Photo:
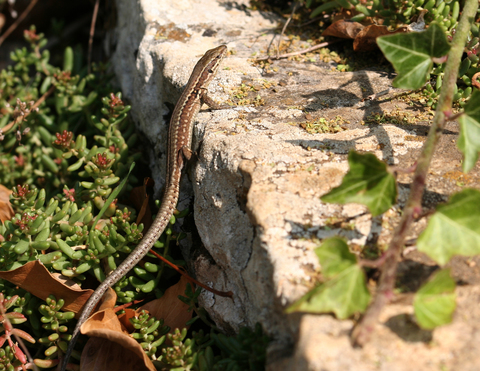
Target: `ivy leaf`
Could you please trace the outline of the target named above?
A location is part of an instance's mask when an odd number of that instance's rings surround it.
[[[425,329],[431,329],[451,322],[455,308],[456,308],[455,281],[451,278],[449,269],[437,271],[428,282],[419,289],[415,295],[413,304],[415,315],[420,326]]]
[[[355,313],[364,311],[368,305],[370,300],[370,294],[366,286],[366,281],[364,273],[362,269],[356,262],[355,256],[349,252],[347,244],[341,238],[335,237],[325,241],[316,251],[323,269],[327,272],[325,275],[331,279],[313,289],[289,307],[286,311],[288,313],[299,311],[318,313],[333,312],[340,319],[345,319]]]
[[[396,200],[397,193],[395,177],[387,171],[387,166],[372,154],[361,154],[351,151],[348,158],[350,170],[344,177],[341,185],[335,188],[321,198],[324,202],[345,204],[350,202],[363,204],[367,206],[373,216],[377,216],[390,208]]]
[[[476,164],[480,150],[480,91],[475,90],[471,96],[467,104],[465,105],[464,112],[459,118],[460,126],[460,133],[457,145],[464,155],[463,168],[464,173],[470,171]]]
[[[351,266],[356,264],[356,256],[348,250],[348,246],[343,239],[336,237],[325,240],[319,248],[315,249],[315,252],[322,268],[322,273],[324,277],[329,278],[333,277]]]
[[[418,250],[423,252],[442,266],[447,263],[452,256],[457,255],[471,256],[480,254],[480,191],[473,189],[465,189],[460,192],[452,196],[448,204],[437,207],[437,211],[430,219],[427,227],[418,239]]]
[[[420,32],[414,32],[407,34],[398,34],[385,36],[377,38],[377,43],[387,59],[391,62],[398,74],[393,83],[394,87],[406,89],[420,89],[429,77],[433,64],[432,58],[439,58],[446,55],[450,49],[446,36],[442,28],[437,23],[433,22],[426,31]]]

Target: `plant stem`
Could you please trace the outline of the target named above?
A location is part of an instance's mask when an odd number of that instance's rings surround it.
[[[24,11],[20,16],[5,32],[5,33],[0,36],[0,45],[4,42],[7,37],[13,32],[29,13],[33,8],[36,4],[38,0],[32,0]]]
[[[384,306],[393,296],[397,265],[406,237],[415,218],[421,214],[421,200],[425,186],[429,167],[436,147],[442,134],[446,120],[452,115],[452,104],[455,86],[461,58],[470,28],[474,20],[478,5],[478,0],[466,0],[464,8],[452,43],[445,69],[444,81],[433,122],[418,161],[411,188],[410,194],[401,219],[392,237],[386,256],[375,297],[361,320],[354,329],[352,335],[352,341],[354,345],[362,346],[368,341],[373,331],[380,313]]]

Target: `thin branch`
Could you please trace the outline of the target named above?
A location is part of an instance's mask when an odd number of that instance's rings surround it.
[[[88,59],[87,63],[88,67],[88,72],[90,75],[91,69],[91,60],[93,43],[93,39],[95,28],[95,26],[98,14],[99,4],[99,0],[96,0],[95,2],[93,15],[92,16],[89,39],[88,50]]]
[[[480,81],[479,83],[478,79],[480,76],[480,72],[475,73],[472,77],[471,82],[472,80],[472,85],[477,88],[480,89]]]
[[[446,121],[454,121],[456,120],[464,114],[463,110],[462,112],[459,112],[448,117],[446,117]]]
[[[24,19],[33,8],[39,0],[32,0],[25,10],[24,11],[20,16],[5,32],[1,37],[0,35],[0,46],[4,41],[18,26]]]
[[[170,262],[166,259],[152,250],[150,250],[150,254],[151,253],[182,275],[189,281],[219,296],[232,298],[234,294],[230,291],[226,292],[219,291],[209,287],[202,283],[191,277],[180,267]]]
[[[414,163],[414,164],[407,168],[394,166],[389,167],[388,171],[395,174],[396,173],[410,174],[414,172],[415,171],[417,166],[417,162]]]
[[[380,258],[374,259],[376,260],[361,259],[358,261],[359,265],[363,267],[374,268],[379,268],[385,263],[386,255],[387,254],[383,254]]]
[[[414,176],[409,197],[399,224],[395,230],[389,247],[385,254],[385,259],[376,294],[365,314],[352,332],[352,341],[354,345],[362,346],[368,342],[384,306],[392,299],[398,262],[408,233],[413,222],[422,212],[421,200],[426,183],[429,168],[436,146],[440,140],[447,117],[451,116],[451,110],[453,99],[453,94],[462,53],[471,26],[469,21],[474,18],[478,5],[478,0],[466,0],[464,8],[452,44],[445,70],[445,77],[435,116],[426,141],[422,150]]]
[[[322,19],[328,18],[328,16],[327,15],[323,15],[314,18],[298,26],[298,28],[301,28],[310,24],[318,21]]]
[[[52,94],[56,87],[52,85],[47,92],[42,95],[32,106],[29,112],[23,116],[22,115],[22,120],[25,120],[28,115],[42,104],[49,95]],[[3,134],[7,133],[17,122],[19,120],[15,119],[6,125],[2,128],[0,128]]]
[[[299,2],[295,2],[295,4],[291,13],[289,17],[285,23],[282,29],[280,36],[278,40],[276,53],[277,55],[277,60],[278,58],[278,57],[280,49],[280,44],[285,31],[293,16],[299,4]]]
[[[343,40],[334,40],[336,41],[325,42],[306,49],[299,51],[275,56],[270,56],[262,57],[255,59],[255,61],[274,60],[285,58],[292,56],[304,54],[333,44]]]

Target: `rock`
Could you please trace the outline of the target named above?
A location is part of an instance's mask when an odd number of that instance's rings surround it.
[[[372,218],[363,206],[326,204],[320,201],[321,196],[340,183],[348,168],[347,155],[350,150],[373,153],[388,164],[403,169],[413,166],[426,136],[432,116],[421,107],[396,98],[397,90],[372,101],[368,98],[391,88],[391,75],[377,71],[337,72],[331,64],[320,61],[313,62],[278,61],[268,73],[246,60],[266,50],[278,18],[273,15],[249,10],[244,2],[188,1],[157,2],[117,0],[118,24],[109,41],[113,48],[112,61],[124,95],[131,102],[134,119],[151,144],[151,165],[158,188],[164,183],[168,103],[175,103],[196,62],[206,50],[220,44],[227,44],[232,54],[225,60],[209,90],[214,99],[221,102],[249,93],[250,104],[219,111],[203,111],[197,116],[193,145],[198,154],[196,163],[189,167],[190,182],[185,176],[182,182],[182,206],[187,205],[193,193],[195,224],[203,246],[197,242],[182,248],[197,279],[218,290],[233,291],[234,300],[203,292],[200,301],[220,328],[229,333],[260,322],[267,333],[275,339],[269,350],[269,370],[378,370],[437,369],[461,363],[467,371],[474,363],[468,361],[478,345],[478,319],[474,313],[466,320],[464,316],[477,294],[478,285],[458,288],[459,298],[466,297],[452,324],[429,333],[422,332],[411,320],[411,305],[392,304],[385,309],[372,342],[363,349],[351,348],[348,336],[354,320],[339,321],[328,315],[285,315],[283,310],[317,283],[321,269],[314,252],[320,240],[337,234],[348,239],[352,248],[367,245],[386,246],[408,193],[411,173],[399,173],[399,204],[380,217]],[[436,153],[427,184],[424,206],[428,208],[447,199],[459,186],[461,155],[454,147],[459,125],[449,123]],[[414,249],[404,259],[426,267],[425,274],[415,276],[415,288],[435,269],[429,260]],[[409,238],[413,241],[427,222],[424,218],[416,222]],[[463,183],[478,184],[477,169],[461,179]],[[375,113],[382,118],[382,124],[368,124]],[[420,363],[418,367],[404,361],[405,357]],[[458,342],[468,327],[467,341]]]

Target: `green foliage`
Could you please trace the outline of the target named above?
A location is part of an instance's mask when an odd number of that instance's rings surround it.
[[[465,53],[459,67],[458,78],[453,97],[453,101],[458,103],[460,107],[464,107],[474,90],[473,87],[472,80],[474,76],[480,69],[479,59],[480,49],[478,24],[473,23],[471,29],[465,48]],[[434,107],[436,106],[435,102],[440,94],[443,82],[445,63],[435,65],[431,72],[436,78],[427,83],[423,92],[429,99],[427,104]],[[451,40],[451,36],[447,34],[448,39]],[[453,34],[455,29],[452,29],[451,35]]]
[[[350,170],[345,176],[341,185],[335,188],[321,198],[325,202],[346,204],[351,202],[360,203],[366,205],[374,216],[381,214],[390,208],[396,200],[397,192],[395,178],[391,173],[389,173],[385,164],[377,159],[374,154],[361,154],[351,151],[348,158]]]
[[[0,163],[0,184],[10,188],[18,184],[34,184],[40,188],[45,188],[49,197],[61,186],[69,182],[68,163],[62,156],[62,152],[52,146],[53,134],[62,132],[69,127],[77,127],[85,124],[91,111],[97,110],[96,97],[100,94],[108,94],[109,88],[104,76],[98,73],[87,74],[86,70],[73,65],[74,54],[71,48],[65,49],[64,64],[67,69],[62,69],[49,64],[50,54],[48,50],[39,50],[47,43],[42,34],[36,34],[34,26],[29,31],[25,31],[25,38],[30,44],[30,49],[24,48],[12,52],[11,58],[15,63],[0,72],[0,153],[4,154]]]
[[[338,237],[334,237],[324,241],[315,251],[318,257],[323,270],[322,271],[325,278],[325,282],[314,288],[287,309],[287,313],[298,311],[303,311],[313,313],[333,312],[338,318],[343,319],[347,318],[355,313],[362,312],[366,309],[370,300],[370,295],[366,285],[365,275],[360,266],[357,264],[355,255],[349,252],[348,246],[344,240]]]
[[[420,288],[415,295],[413,304],[416,318],[420,326],[425,329],[431,329],[451,322],[455,308],[456,308],[455,281],[451,278],[449,269],[444,269],[433,274],[429,281]]]
[[[15,357],[15,347],[9,346],[4,347],[6,348],[0,348],[0,367],[8,371],[14,371],[21,363]]]
[[[0,367],[11,369],[15,366],[23,368],[27,361],[24,353],[16,344],[16,340],[11,338],[16,336],[25,340],[31,343],[35,343],[35,341],[31,335],[12,326],[26,322],[27,318],[22,314],[14,310],[10,312],[7,312],[11,307],[16,306],[20,296],[16,295],[9,297],[5,297],[3,293],[0,293],[0,324],[1,322],[0,331],[4,333],[0,337],[0,347],[8,344],[5,349],[1,348],[0,349]]]
[[[428,12],[425,17],[427,22],[436,21],[440,23],[445,30],[449,30],[457,25],[460,9],[460,1],[452,1],[448,4],[442,0],[406,0],[393,0],[383,1],[367,0],[363,1],[355,0],[319,0],[322,4],[313,10],[311,14],[312,18],[317,16],[324,11],[347,9],[351,9],[356,14],[351,20],[359,22],[369,17],[374,18],[377,22],[380,20],[386,25],[396,29],[401,25],[410,23],[411,19],[420,15],[421,10],[427,10]],[[312,0],[307,0],[306,6],[310,7],[313,2]]]
[[[439,58],[445,56],[451,48],[441,27],[437,23],[432,23],[426,31],[420,32],[415,32],[404,35],[400,34],[391,35],[378,38],[377,43],[387,59],[391,62],[398,73],[398,75],[393,82],[394,87],[406,89],[418,89],[423,86],[428,78],[433,65],[433,58]]]
[[[174,334],[168,334],[168,338],[173,346],[162,349],[162,354],[158,359],[165,364],[170,366],[172,370],[178,371],[183,370],[192,370],[198,359],[198,352],[196,352],[195,340],[191,338],[185,339],[187,334],[187,328],[180,330],[176,328]]]
[[[462,13],[463,2],[455,0],[451,1],[437,0],[390,0],[386,1],[370,0],[361,1],[357,0],[318,0],[321,4],[312,11],[311,18],[315,17],[324,12],[340,12],[344,9],[348,9],[354,14],[350,21],[364,21],[368,23],[387,25],[391,32],[405,25],[414,26],[413,21],[417,20],[417,31],[422,28],[430,28],[434,23],[443,30],[450,42],[456,31],[460,14]],[[404,51],[410,56],[403,64],[402,72],[396,67],[399,73],[404,75],[405,82],[400,76],[395,80],[398,87],[413,89],[418,89],[425,84],[421,70],[427,70],[433,77],[425,86],[423,93],[427,98],[427,105],[435,107],[438,98],[441,92],[445,66],[444,61],[436,60],[436,64],[431,63],[432,54],[424,51],[417,53],[412,53],[409,48],[418,49],[417,45],[409,45],[407,39],[400,34],[377,39],[382,50],[387,45],[381,46],[382,40],[387,41],[389,37],[400,40],[404,40],[405,45],[394,45],[389,49],[396,49],[400,54],[396,59],[397,65],[405,55],[401,49],[405,47]],[[479,70],[480,51],[478,17],[477,12],[477,22],[472,22],[470,34],[465,45],[465,54],[462,59],[459,71],[459,79],[454,94],[454,101],[463,107],[473,91],[472,78]],[[306,6],[311,8],[313,0],[307,0]],[[386,53],[385,57],[395,65]],[[421,76],[423,79],[416,80],[415,76]]]
[[[13,189],[10,201],[15,214],[12,219],[0,224],[0,271],[12,270],[34,260],[40,260],[50,272],[59,272],[81,284],[90,275],[101,281],[105,278],[105,269],[114,270],[118,262],[124,260],[142,238],[143,225],[134,223],[134,211],[117,201],[138,182],[131,170],[141,154],[131,150],[138,139],[128,118],[129,107],[122,102],[120,93],[111,94],[103,66],[94,69],[95,73],[89,74],[73,62],[80,58],[70,47],[65,50],[62,68],[49,65],[49,51],[40,51],[47,41],[32,28],[24,34],[31,47],[15,51],[11,58],[17,63],[0,73],[0,183]],[[226,369],[244,370],[245,359],[240,359],[240,355],[251,354],[252,371],[264,367],[266,341],[259,326],[254,333],[242,329],[236,343],[222,336],[218,343],[234,345],[232,356],[213,339],[201,331],[188,338],[186,329],[168,335],[171,344],[165,345],[169,328],[161,320],[142,313],[131,321],[135,330],[132,335],[142,346],[148,356],[157,363],[172,369],[209,371]],[[4,305],[15,310],[6,314],[15,328],[10,332],[38,342],[44,357],[33,360],[42,369],[57,366],[60,355],[66,351],[74,318],[73,312],[63,312],[64,299],[51,296],[44,302],[7,281],[0,280],[0,290],[8,297]],[[152,293],[161,298],[168,284],[165,279],[173,274],[161,263],[145,262],[144,267],[136,267],[114,286],[118,303],[128,303]],[[188,209],[176,214],[155,246],[170,262],[169,247],[171,241],[178,241],[186,236],[182,233],[174,233],[172,227],[176,221],[189,213]],[[27,361],[20,349],[9,344],[0,350],[0,369],[16,369]],[[212,326],[205,309],[196,307],[199,290],[193,291],[190,286],[186,299],[200,316],[196,316]],[[22,331],[16,326],[23,326],[29,333]],[[221,366],[217,365],[221,359],[227,360]],[[257,347],[252,350],[246,340]]]
[[[460,129],[460,134],[457,143],[458,148],[464,153],[464,160],[462,166],[464,172],[470,171],[474,166],[477,161],[480,150],[480,93],[477,89],[472,95],[465,107],[464,114],[459,117]]]
[[[434,139],[452,116],[451,100],[463,99],[460,103],[466,111],[458,113],[461,129],[458,145],[465,157],[464,171],[474,168],[480,149],[480,116],[479,112],[480,94],[468,88],[462,91],[452,81],[459,75],[467,86],[465,75],[478,72],[478,25],[472,24],[473,18],[462,17],[455,40],[467,41],[466,49],[453,45],[451,49],[444,31],[444,24],[431,23],[426,31],[418,33],[400,34],[378,38],[378,45],[399,73],[394,83],[403,88],[416,89],[422,86],[431,74],[438,74],[435,95],[442,87],[442,76],[444,67],[450,91],[441,91],[442,112],[438,109],[433,123],[436,129],[431,131],[418,162],[410,195],[399,225],[395,230],[389,250],[373,266],[383,266],[376,298],[354,332],[354,341],[363,344],[382,307],[393,291],[396,265],[401,248],[412,222],[422,211],[420,202],[430,162],[434,152]],[[338,238],[325,241],[316,251],[320,261],[325,282],[314,288],[290,307],[286,311],[333,312],[340,318],[345,318],[356,312],[362,312],[368,304],[369,294],[365,284],[365,277],[356,262],[355,256],[349,252],[347,244]],[[446,265],[453,255],[471,256],[480,254],[480,191],[472,189],[465,189],[452,196],[448,204],[439,206],[417,241],[418,249],[441,265]],[[386,211],[395,201],[394,192],[385,192],[385,188],[396,191],[396,182],[386,167],[371,154],[362,155],[351,152],[348,159],[350,168],[341,185],[322,197],[322,201],[339,203],[354,202],[365,204],[374,216]],[[455,308],[455,283],[447,269],[437,272],[417,293],[414,302],[415,315],[420,326],[428,330],[450,322]],[[478,10],[477,0],[466,0],[464,16]],[[448,63],[439,65],[432,70],[433,63],[444,59],[448,52]],[[459,3],[451,3],[456,19],[460,10]],[[461,55],[462,51],[467,51],[468,63]],[[447,5],[441,1],[439,8],[445,9]],[[432,98],[435,91],[427,85]],[[359,292],[365,294],[359,298]]]
[[[174,333],[167,336],[172,345],[164,347],[156,363],[157,368],[166,368],[179,371],[189,370],[200,371],[261,371],[265,369],[266,355],[266,349],[270,340],[263,332],[261,327],[258,323],[253,330],[246,327],[241,328],[236,336],[227,336],[212,330],[209,335],[201,331],[193,333],[191,338],[186,338],[187,330],[175,329]]]
[[[164,342],[166,338],[166,334],[170,331],[170,327],[164,325],[164,319],[157,319],[154,317],[149,315],[146,311],[142,311],[138,317],[139,318],[131,318],[130,321],[135,329],[135,332],[131,333],[131,337],[137,340],[145,351],[145,352],[152,360],[156,360],[156,354],[158,349]]]
[[[449,203],[445,205],[438,206],[437,211],[430,219],[427,227],[418,239],[418,249],[426,254],[441,265],[446,264],[452,256],[457,255],[472,256],[480,253],[480,223],[478,223],[480,215],[480,191],[472,189],[465,189],[460,192],[452,196]]]
[[[257,323],[254,330],[247,327],[241,328],[236,336],[231,337],[221,334],[212,333],[211,336],[214,341],[216,346],[222,351],[221,360],[218,361],[213,369],[215,371],[241,371],[245,370],[254,371],[261,371],[265,369],[266,355],[266,349],[270,341],[269,337],[263,334],[261,325]]]
[[[57,199],[52,199],[45,205],[44,190],[31,189],[28,185],[16,187],[12,196],[12,202],[13,206],[19,205],[19,209],[13,218],[0,226],[0,233],[6,238],[0,245],[3,255],[0,261],[1,270],[12,270],[28,262],[38,259],[47,267],[61,272],[64,276],[84,280],[86,271],[93,271],[99,280],[105,276],[100,265],[100,259],[107,258],[111,269],[117,266],[113,258],[118,257],[121,252],[128,254],[141,238],[143,227],[130,222],[131,212],[126,208],[115,211],[115,216],[103,222],[101,229],[91,222],[94,218],[92,201],[83,202],[76,199],[74,195],[67,192],[68,196]],[[87,246],[83,249],[75,250],[75,246]]]
[[[179,296],[178,298],[186,304],[189,305],[188,311],[192,311],[196,314],[191,320],[187,322],[187,325],[191,325],[199,319],[212,328],[216,329],[215,325],[208,320],[208,315],[205,309],[197,306],[198,302],[198,298],[202,292],[202,288],[198,287],[194,292],[191,285],[188,283],[185,292],[185,296]]]
[[[49,360],[56,359],[59,355],[59,351],[63,352],[67,351],[68,343],[71,337],[68,333],[69,330],[67,324],[71,323],[74,318],[75,314],[74,312],[65,312],[61,311],[65,303],[63,299],[58,300],[51,294],[46,300],[46,304],[41,304],[38,310],[42,315],[41,322],[43,323],[42,328],[48,331],[46,334],[38,339],[38,342],[47,348],[44,352],[46,358],[42,360],[38,360],[39,364],[41,364]]]
[[[52,272],[59,271],[65,276],[81,281],[92,274],[99,280],[106,278],[102,258],[108,262],[108,269],[115,269],[118,259],[123,260],[142,239],[143,226],[129,221],[136,216],[126,207],[120,207],[116,198],[138,181],[133,175],[128,177],[134,161],[142,155],[131,150],[137,139],[133,125],[126,119],[130,107],[123,104],[120,94],[111,93],[98,104],[97,96],[108,88],[106,76],[99,73],[87,75],[86,70],[78,68],[73,61],[77,59],[70,47],[65,50],[63,69],[49,65],[49,51],[39,52],[47,41],[32,28],[25,35],[31,49],[18,50],[11,55],[16,64],[0,73],[0,150],[2,157],[0,164],[0,184],[12,187],[11,204],[15,214],[12,219],[0,224],[0,270],[11,270],[38,259]],[[63,299],[48,298],[46,304],[39,303],[38,299],[30,298],[22,309],[29,313],[30,327],[40,343],[46,347],[45,358],[35,360],[42,367],[51,367],[58,361],[59,353],[65,351],[70,337],[67,322],[73,319],[73,313],[61,311]],[[129,285],[116,286],[120,302],[129,302],[146,294],[138,292]],[[1,281],[5,289],[12,290],[9,282]]]

